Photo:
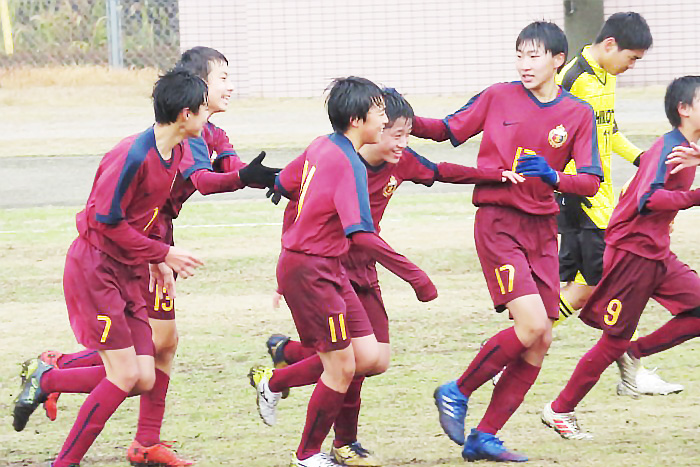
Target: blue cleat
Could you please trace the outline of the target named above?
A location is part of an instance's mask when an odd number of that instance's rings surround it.
[[[440,424],[444,431],[450,439],[459,445],[464,445],[465,441],[465,419],[467,414],[468,404],[468,398],[460,392],[455,381],[451,381],[440,386],[438,386],[434,392],[435,403],[438,409]]]
[[[462,452],[462,457],[466,460],[470,462],[478,460],[485,460],[501,462],[525,462],[529,460],[526,456],[510,451],[503,446],[503,442],[494,435],[473,429],[467,439]]]

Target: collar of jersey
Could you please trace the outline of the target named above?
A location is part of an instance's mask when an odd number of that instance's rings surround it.
[[[155,134],[154,130],[155,124],[145,131],[148,133],[147,139],[148,137],[148,144],[153,148],[159,159],[162,165],[169,169],[172,164],[174,156],[172,154],[170,159],[166,161],[162,156],[159,151],[156,144]],[[173,152],[177,146],[181,143],[172,148]]]
[[[590,51],[592,45],[589,45],[584,47],[581,53],[583,60],[584,69],[590,74],[593,74],[604,86],[606,83],[608,78],[608,74],[598,63],[593,57]]]
[[[558,93],[557,97],[553,100],[549,102],[544,103],[537,99],[531,91],[524,87],[521,81],[520,83],[521,86],[524,91],[529,97],[537,106],[542,108],[549,107],[555,105],[560,101],[561,101],[565,93],[565,92],[561,86],[557,85],[558,89]]]

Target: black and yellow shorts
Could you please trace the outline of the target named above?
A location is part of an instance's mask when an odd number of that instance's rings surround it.
[[[567,230],[561,231],[559,257],[559,273],[561,282],[574,282],[592,286],[597,285],[602,276],[603,268],[603,255],[605,248],[604,229],[588,229]]]

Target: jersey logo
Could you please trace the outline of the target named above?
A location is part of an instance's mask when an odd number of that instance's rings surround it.
[[[398,188],[398,182],[392,174],[387,184],[384,188],[382,192],[383,196],[388,198],[392,196],[393,192]]]
[[[560,125],[550,131],[548,138],[549,144],[554,148],[559,148],[564,145],[568,137],[568,134],[566,130],[563,125]]]

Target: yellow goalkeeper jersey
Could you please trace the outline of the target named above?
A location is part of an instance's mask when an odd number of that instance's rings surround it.
[[[613,151],[632,163],[642,151],[627,139],[618,129],[615,119],[615,93],[616,77],[606,72],[591,56],[590,45],[585,47],[581,53],[567,64],[557,76],[557,83],[577,97],[589,103],[593,108],[596,116],[597,134],[601,164],[604,178],[597,193],[592,197],[588,198],[590,206],[583,205],[583,210],[587,218],[581,221],[581,228],[595,228],[606,229],[615,204],[615,196],[610,175],[611,165],[611,155]],[[575,167],[574,163],[569,163],[565,169],[565,173],[575,174]]]

